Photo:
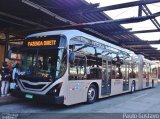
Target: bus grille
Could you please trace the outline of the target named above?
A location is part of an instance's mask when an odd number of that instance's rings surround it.
[[[45,85],[46,84],[33,85],[31,85],[27,83],[23,82],[23,84],[25,88],[34,89],[42,89]]]

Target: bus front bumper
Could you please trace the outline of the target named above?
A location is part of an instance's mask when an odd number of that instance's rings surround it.
[[[64,104],[64,96],[58,96],[46,95],[42,95],[27,93],[25,93],[18,90],[13,90],[11,94],[13,96],[19,98],[24,98],[30,100],[32,100],[38,102],[50,104]]]

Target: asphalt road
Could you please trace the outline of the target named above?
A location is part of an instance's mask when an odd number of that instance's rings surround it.
[[[68,118],[73,119],[70,117],[76,117],[80,119],[84,117],[87,119],[88,119],[88,117],[92,118],[93,119],[98,115],[103,117],[103,114],[109,113],[108,114],[107,116],[112,117],[112,119],[113,119],[120,116],[123,117],[123,115],[121,114],[128,113],[160,113],[160,86],[155,87],[157,88],[153,88],[142,90],[143,91],[138,91],[132,94],[129,93],[103,99],[99,100],[93,104],[89,104],[83,103],[70,106],[64,106],[46,105],[28,101],[20,100],[15,101],[15,102],[3,105],[0,105],[0,113],[4,116],[8,114],[12,114],[12,116],[17,117],[15,118],[20,117],[26,119],[30,118],[32,119],[37,118],[42,119],[47,118],[44,116],[51,117],[56,117],[56,119],[64,119]],[[87,113],[87,118],[85,116]],[[14,114],[18,114],[19,115],[14,115]]]

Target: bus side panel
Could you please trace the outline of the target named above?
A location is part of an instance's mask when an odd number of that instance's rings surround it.
[[[123,79],[112,79],[111,82],[111,95],[121,94],[123,91]]]
[[[85,82],[80,80],[71,80],[69,81],[68,81],[67,96],[65,103],[67,105],[76,104],[77,103],[84,102],[83,95],[82,95],[84,90]]]
[[[98,90],[97,88],[98,94],[101,94],[100,91],[101,80],[71,80],[69,81],[68,82],[68,87],[67,91],[68,95],[64,104],[67,105],[78,104],[76,103],[86,102],[87,100],[87,95],[88,89],[91,83],[95,83],[98,84]]]
[[[135,82],[135,90],[141,90],[142,89],[140,85],[142,84],[138,84],[142,82],[139,82],[139,78],[136,78],[132,80],[136,81]],[[130,87],[131,87],[131,86],[130,85]]]

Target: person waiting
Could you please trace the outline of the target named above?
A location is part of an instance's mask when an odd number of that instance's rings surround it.
[[[18,63],[17,63],[14,68],[12,74],[12,80],[17,83],[16,79],[20,73],[20,67]]]
[[[2,81],[1,90],[1,94],[2,98],[3,96],[7,96],[8,91],[9,87],[10,73],[7,63],[8,62],[4,62],[1,70],[2,74]]]

